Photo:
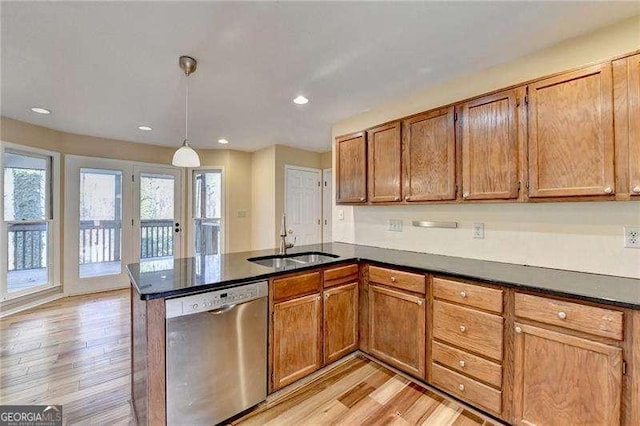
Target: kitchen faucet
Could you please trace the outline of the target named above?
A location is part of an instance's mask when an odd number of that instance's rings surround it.
[[[281,240],[280,242],[279,255],[287,255],[287,249],[294,248],[297,237],[294,237],[294,242],[288,244],[286,240],[287,235],[286,224],[286,216],[283,212],[282,220],[280,236]]]

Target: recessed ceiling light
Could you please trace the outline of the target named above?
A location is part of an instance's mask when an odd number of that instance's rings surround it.
[[[228,140],[224,139],[220,139],[219,138],[218,143],[223,144],[227,144],[229,143]]]
[[[46,115],[51,114],[51,110],[39,107],[33,107],[32,106],[31,111],[39,114],[44,114]]]
[[[306,104],[310,101],[307,98],[301,95],[300,95],[293,99],[293,102],[300,105]]]
[[[141,125],[142,126],[138,126],[139,131],[140,130],[146,131],[150,131],[153,129],[149,126]]]

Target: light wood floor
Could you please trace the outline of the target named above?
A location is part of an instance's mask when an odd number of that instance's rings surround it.
[[[65,424],[132,424],[132,411],[130,407],[130,347],[129,290],[115,291],[61,299],[31,310],[9,316],[0,320],[0,404],[62,404]]]
[[[360,355],[357,356],[323,374],[313,381],[272,402],[269,401],[262,407],[233,423],[237,425],[247,426],[256,425],[382,425],[388,424],[401,425],[465,426],[494,424],[468,410],[458,403],[438,395],[394,372]]]
[[[130,402],[130,345],[129,290],[121,290],[59,300],[0,320],[0,404],[62,404],[65,424],[134,424]],[[236,423],[246,425],[292,425],[343,424],[348,425],[373,424],[486,425],[491,424],[467,410],[461,404],[437,395],[376,363],[361,356],[356,356],[297,389],[269,400],[266,404]]]

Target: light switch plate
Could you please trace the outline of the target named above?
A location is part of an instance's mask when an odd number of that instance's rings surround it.
[[[472,228],[473,232],[473,235],[472,233],[474,239],[484,239],[484,223],[474,223]]]
[[[624,226],[624,248],[640,248],[640,227],[636,226]]]
[[[237,213],[237,217],[240,218],[246,218],[247,214],[247,211],[245,210],[238,210]]]
[[[401,220],[389,219],[388,224],[387,230],[390,231],[398,232],[402,232],[403,225],[403,221]]]

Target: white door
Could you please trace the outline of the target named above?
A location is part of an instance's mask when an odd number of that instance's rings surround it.
[[[182,239],[181,195],[182,191],[181,181],[182,171],[172,167],[135,165],[133,169],[134,197],[133,242],[133,262],[149,260],[170,260],[181,257]]]
[[[322,175],[321,170],[290,166],[285,166],[285,211],[287,218],[287,224],[289,236],[289,240],[296,239],[296,245],[316,244],[321,242],[322,217],[321,206],[321,183]]]
[[[322,210],[323,220],[323,224],[322,231],[323,235],[322,242],[332,242],[332,205],[333,207],[332,198],[332,169],[325,169],[323,172],[323,179],[322,194],[323,206]]]
[[[132,216],[131,211],[132,191],[131,178],[132,168],[130,163],[121,161],[77,156],[67,156],[65,163],[65,212],[64,232],[65,238],[64,269],[65,292],[69,294],[88,293],[129,286],[129,282],[124,266],[132,261],[132,253],[130,241]]]

